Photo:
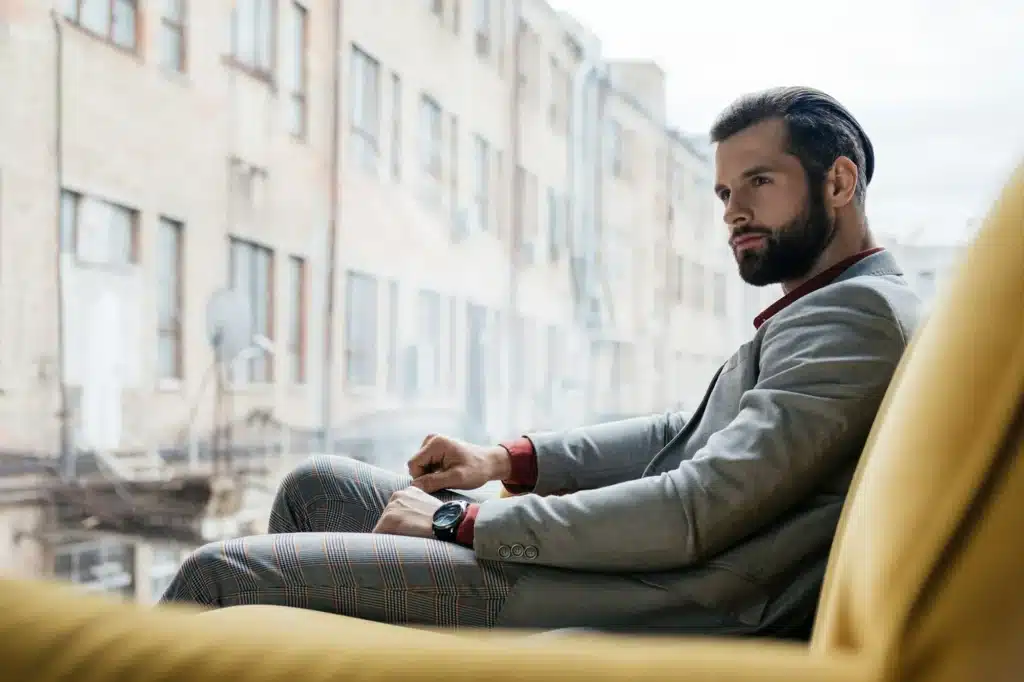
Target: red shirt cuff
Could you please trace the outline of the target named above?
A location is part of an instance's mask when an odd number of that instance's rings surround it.
[[[467,508],[464,518],[462,520],[456,533],[456,543],[472,549],[473,547],[475,522],[479,509],[479,504],[470,504]]]
[[[510,494],[521,494],[531,492],[536,486],[538,474],[537,458],[533,443],[526,436],[500,444],[510,454],[510,476],[501,483]]]

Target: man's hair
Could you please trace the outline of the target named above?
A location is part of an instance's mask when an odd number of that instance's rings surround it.
[[[713,143],[718,143],[754,125],[767,120],[781,119],[787,127],[788,152],[797,158],[803,166],[810,182],[818,184],[823,180],[826,172],[840,156],[845,156],[855,163],[858,169],[858,178],[855,196],[862,205],[874,170],[874,156],[872,144],[860,125],[848,110],[835,99],[823,92],[807,87],[778,87],[746,95],[738,99],[722,112],[711,128],[710,136]]]

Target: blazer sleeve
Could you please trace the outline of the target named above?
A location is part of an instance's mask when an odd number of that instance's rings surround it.
[[[558,497],[525,496],[483,502],[476,518],[474,548],[480,558],[593,571],[664,570],[689,566],[720,552],[771,522],[810,492],[841,465],[857,456],[907,342],[902,330],[883,296],[853,294],[855,304],[812,295],[818,302],[796,302],[770,320],[762,339],[759,379],[754,387],[743,394],[737,414],[728,426],[711,436],[703,448],[673,471]],[[581,433],[552,448],[563,452],[557,459],[560,475],[587,482],[584,466],[597,466],[599,471],[626,466],[625,449],[648,447],[668,431],[654,420]],[[530,550],[499,557],[499,548],[518,544]]]
[[[615,421],[574,429],[560,433],[528,433],[536,454],[537,480],[532,492],[543,495],[569,490],[574,491],[596,488],[639,477],[655,454],[668,444],[684,427],[686,420],[681,413],[667,413]]]

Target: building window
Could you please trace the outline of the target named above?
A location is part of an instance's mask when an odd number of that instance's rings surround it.
[[[378,62],[356,46],[353,46],[351,67],[351,107],[350,112],[351,138],[353,153],[363,167],[370,170],[376,170],[379,146],[380,92],[379,74],[380,67]]]
[[[431,11],[438,18],[443,20],[444,12],[444,0],[429,0]]]
[[[399,336],[398,338],[401,305],[399,289],[399,283],[395,280],[389,280],[388,285],[388,307],[387,334],[387,373],[386,380],[388,393],[397,395],[400,384],[399,365]]]
[[[307,341],[308,297],[308,281],[305,259],[292,255],[289,259],[289,286],[290,316],[288,348],[291,370],[291,380],[297,384],[302,384],[306,383]]]
[[[690,282],[691,306],[696,310],[701,311],[705,310],[705,269],[701,264],[695,263],[691,263],[689,268]]]
[[[554,187],[548,187],[546,194],[546,215],[549,255],[549,260],[553,262],[558,260],[561,256],[561,250],[564,244],[561,200]]]
[[[183,293],[182,289],[184,252],[183,247],[183,227],[182,223],[161,217],[158,229],[157,250],[157,303],[158,325],[157,363],[158,379],[183,379],[183,349],[182,345],[183,331]]]
[[[133,545],[109,540],[101,540],[65,545],[56,548],[54,555],[54,578],[75,584],[87,590],[120,594],[127,598],[135,598],[135,549]]]
[[[723,273],[713,273],[713,308],[715,316],[725,317],[727,308],[727,295],[726,278]]]
[[[458,173],[459,169],[459,129],[458,118],[455,114],[451,114],[449,120],[449,182],[450,204],[453,214],[457,211],[459,203]]]
[[[230,272],[232,288],[242,293],[248,301],[253,333],[269,341],[273,339],[273,253],[269,248],[236,238],[230,238]],[[268,353],[255,351],[247,357],[237,358],[231,365],[232,382],[241,386],[247,383],[268,383],[273,381],[273,367],[272,358]]]
[[[347,383],[354,387],[371,387],[376,385],[377,373],[378,315],[378,282],[373,276],[349,270],[347,275],[346,290],[345,357],[345,374]]]
[[[457,385],[458,366],[458,357],[457,353],[458,343],[458,301],[456,297],[452,296],[448,298],[448,334],[447,343],[448,351],[447,384],[449,389],[454,391]]]
[[[138,15],[137,0],[62,0],[62,13],[69,20],[87,31],[133,53],[137,49],[138,37]]]
[[[418,364],[419,374],[417,383],[419,387],[435,391],[440,388],[441,366],[442,327],[441,314],[441,297],[437,292],[421,290],[418,297],[418,337],[419,343]]]
[[[488,142],[477,134],[474,138],[473,159],[474,173],[472,224],[478,229],[487,231],[489,224],[490,203],[489,198],[490,180],[490,152]]]
[[[172,548],[153,547],[149,575],[150,587],[150,601],[157,602],[170,584],[181,564],[181,551]]]
[[[442,177],[442,113],[440,105],[431,97],[425,94],[421,96],[420,109],[420,149],[421,169],[423,173],[428,199],[434,200],[440,198],[440,185]]]
[[[123,266],[138,263],[138,214],[135,210],[113,203],[65,190],[61,193],[61,248],[63,252],[74,254],[79,261],[96,265]]]
[[[607,139],[606,138],[609,169],[613,176],[619,178],[623,177],[625,169],[624,164],[624,148],[623,131],[621,125],[616,121],[612,120],[608,122]]]
[[[401,77],[396,73],[392,72],[391,76],[392,90],[392,109],[391,152],[390,164],[392,180],[399,181],[402,174],[402,114],[403,94]]]
[[[274,56],[276,0],[235,0],[232,16],[232,56],[237,63],[259,75],[269,78],[273,70]]]
[[[555,56],[551,56],[550,61],[551,83],[551,91],[548,109],[548,121],[553,130],[557,132],[563,132],[567,129],[568,119],[568,110],[570,98],[570,78],[567,71],[561,67]]]
[[[490,0],[474,0],[475,51],[478,56],[485,58],[491,54],[491,38],[493,33]]]
[[[186,0],[161,0],[160,17],[159,59],[162,67],[175,72],[183,73],[186,68]]]
[[[289,132],[296,138],[305,139],[307,132],[308,50],[308,10],[299,2],[292,2],[290,21],[291,45],[290,68],[288,72],[287,87],[289,94]]]

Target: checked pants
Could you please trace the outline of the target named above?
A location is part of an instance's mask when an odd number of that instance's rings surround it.
[[[292,471],[284,478],[272,506],[268,534],[211,543],[199,548],[185,560],[162,597],[161,602],[189,602],[211,607],[257,604],[299,607],[388,623],[448,627],[493,627],[511,586],[500,562],[478,561],[472,549],[436,540],[370,533],[393,492],[408,487],[411,478],[341,456],[315,456]],[[444,491],[436,496],[446,502],[463,496]]]

